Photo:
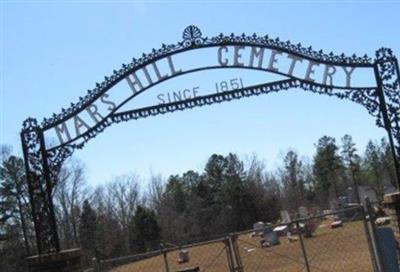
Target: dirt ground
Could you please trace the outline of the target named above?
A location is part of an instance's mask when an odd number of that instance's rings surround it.
[[[346,224],[342,227],[335,229],[331,229],[329,225],[330,221],[323,221],[311,238],[305,238],[304,241],[310,268],[311,271],[360,271],[364,272],[373,271],[372,264],[365,233],[362,221],[352,222]],[[260,237],[251,237],[248,233],[238,237],[238,245],[244,271],[272,271],[276,272],[281,271],[306,271],[304,258],[299,240],[290,242],[286,237],[280,237],[281,244],[270,248],[260,248]],[[201,271],[218,272],[229,271],[227,256],[227,252],[224,243],[219,242],[210,244],[189,248],[190,261],[183,264],[177,264],[178,251],[168,253],[167,258],[170,272],[178,271],[185,268],[198,266]],[[165,262],[163,256],[157,256],[151,258],[114,268],[113,272],[165,272]]]

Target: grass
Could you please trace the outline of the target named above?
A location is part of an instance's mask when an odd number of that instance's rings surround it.
[[[311,271],[360,271],[364,272],[373,271],[373,269],[365,232],[362,221],[349,222],[340,228],[332,229],[329,226],[330,221],[323,221],[311,238],[305,238],[304,242]],[[280,238],[281,243],[280,245],[268,248],[260,248],[260,237],[252,237],[248,234],[239,235],[237,242],[244,270],[246,271],[306,271],[300,241],[290,242],[284,237]],[[215,243],[189,248],[190,259],[189,263],[179,264],[177,262],[178,251],[168,253],[167,258],[170,272],[176,271],[185,268],[199,266],[201,271],[209,271],[218,272],[229,271],[225,246],[222,242]],[[162,272],[166,271],[163,256],[157,256],[151,258],[114,268],[113,272]]]

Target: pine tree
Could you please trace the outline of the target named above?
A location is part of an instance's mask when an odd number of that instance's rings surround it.
[[[319,196],[321,204],[326,205],[326,201],[330,198],[333,199],[337,199],[339,195],[340,176],[340,172],[342,169],[342,163],[341,158],[338,153],[338,147],[334,138],[328,136],[324,136],[319,139],[317,146],[317,151],[313,161],[313,171],[316,193]],[[332,194],[329,194],[331,190]]]
[[[358,188],[361,182],[361,157],[357,154],[357,150],[351,136],[346,134],[341,139],[342,144],[341,148],[342,148],[341,152],[344,165],[346,168],[344,173],[346,182],[345,186],[346,188],[350,187],[354,187],[355,197],[358,203],[362,203],[360,197],[358,193]]]
[[[0,223],[5,224],[8,219],[14,222],[18,222],[17,227],[22,231],[26,254],[30,255],[30,248],[28,230],[27,214],[29,209],[25,175],[24,164],[23,160],[15,156],[10,156],[4,160],[0,168]]]
[[[131,241],[131,248],[139,252],[154,250],[159,248],[160,244],[160,228],[156,220],[155,212],[151,210],[140,205],[138,205],[136,209],[135,214],[131,222],[131,237],[134,237]]]
[[[96,212],[92,209],[90,204],[88,200],[85,200],[82,207],[82,211],[80,221],[79,229],[80,241],[81,247],[87,257],[97,256],[96,248],[97,250],[96,243],[96,233],[97,219]],[[90,261],[88,258],[86,261]]]
[[[303,204],[305,197],[305,182],[303,174],[303,167],[302,163],[299,159],[297,153],[290,149],[284,158],[284,166],[281,172],[281,176],[283,187],[284,185],[283,191],[285,192],[286,208],[289,209],[296,209]]]

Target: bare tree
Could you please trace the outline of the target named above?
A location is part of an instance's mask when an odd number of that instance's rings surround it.
[[[162,203],[163,194],[165,193],[165,182],[162,177],[161,174],[156,175],[152,174],[150,180],[146,193],[146,199],[148,204],[151,209],[157,211]]]
[[[75,159],[71,159],[63,166],[58,176],[58,180],[54,194],[55,201],[58,208],[57,212],[59,218],[60,228],[65,247],[68,248],[72,246],[77,246],[79,243],[79,237],[78,232],[80,208],[84,200],[88,193],[88,189],[85,178],[85,167],[83,163]]]
[[[124,249],[125,253],[130,253],[130,248],[129,244],[130,238],[129,225],[134,215],[136,207],[139,201],[139,187],[138,183],[139,177],[133,174],[134,175],[123,175],[117,177],[107,185],[107,205],[112,211],[115,215],[122,229],[123,234],[126,238],[124,244]]]

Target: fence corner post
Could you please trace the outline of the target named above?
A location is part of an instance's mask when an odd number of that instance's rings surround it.
[[[364,212],[367,216],[364,220],[366,228],[367,235],[367,239],[369,239],[369,242],[370,252],[373,257],[374,267],[375,270],[379,272],[383,271],[382,256],[378,245],[377,232],[375,224],[375,216],[372,205],[368,197],[366,197],[364,201]]]
[[[239,249],[237,242],[238,236],[237,234],[230,234],[228,240],[229,238],[229,244],[231,248],[232,260],[234,265],[233,267],[233,271],[237,272],[241,272],[243,271],[243,267],[240,254]]]
[[[304,260],[307,272],[310,272],[310,268],[307,254],[306,249],[304,243],[302,232],[299,221],[297,220],[295,224],[296,224],[296,228],[299,236],[301,248],[303,255]]]
[[[224,243],[226,251],[228,264],[229,270],[230,272],[234,272],[234,266],[233,255],[231,245],[231,239],[230,235],[223,240],[221,241]]]
[[[94,272],[100,272],[99,260],[95,257],[93,257],[92,259],[93,269],[94,267]]]
[[[168,250],[167,251],[164,247],[162,250],[162,251],[165,267],[165,271],[168,272],[169,272],[169,267],[168,260],[167,256]]]

